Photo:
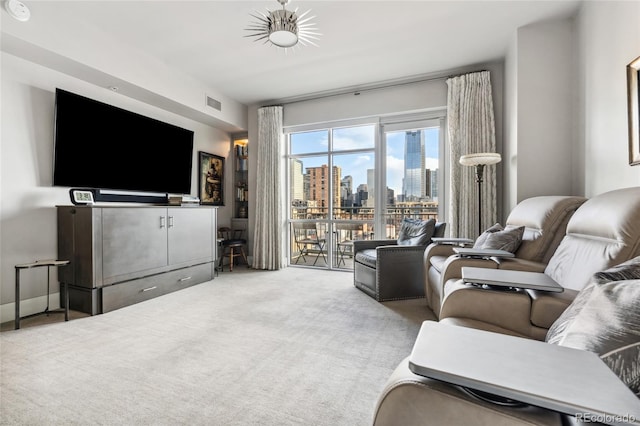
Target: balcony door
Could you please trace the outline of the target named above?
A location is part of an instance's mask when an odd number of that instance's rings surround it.
[[[288,132],[289,265],[346,270],[353,270],[353,241],[364,239],[397,239],[402,218],[437,219],[443,215],[445,189],[444,118],[435,114],[430,118],[423,114],[376,119],[373,123]]]

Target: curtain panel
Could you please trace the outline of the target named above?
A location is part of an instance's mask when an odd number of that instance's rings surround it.
[[[476,238],[482,231],[481,227],[487,227],[497,222],[496,166],[492,165],[484,167],[484,181],[482,185],[481,224],[478,224],[478,185],[475,178],[475,167],[462,166],[458,161],[462,155],[477,153],[496,152],[495,127],[490,72],[484,71],[457,76],[447,79],[448,93],[447,115],[450,152],[450,197],[448,222],[451,237]]]
[[[282,245],[282,232],[283,222],[281,168],[283,136],[283,106],[269,106],[258,109],[258,150],[256,170],[256,196],[255,219],[252,269],[277,270],[285,267]]]

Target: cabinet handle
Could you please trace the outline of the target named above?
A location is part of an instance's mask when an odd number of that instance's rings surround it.
[[[146,288],[141,290],[141,292],[145,292],[153,290],[157,288],[157,286],[153,286],[153,287]]]
[[[174,218],[173,216],[169,216],[168,219],[168,226],[169,228],[174,226]]]
[[[191,280],[193,278],[190,276],[186,277],[185,277],[178,280],[179,282],[183,282]]]
[[[160,216],[160,228],[164,228],[165,226],[165,222],[166,218],[164,216]]]

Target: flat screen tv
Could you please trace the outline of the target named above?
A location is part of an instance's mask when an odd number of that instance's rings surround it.
[[[191,180],[193,149],[193,131],[163,122],[57,88],[55,98],[54,163],[53,186],[76,187],[154,193],[189,194],[191,190]]]

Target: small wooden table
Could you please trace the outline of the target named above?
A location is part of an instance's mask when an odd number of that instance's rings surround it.
[[[32,263],[21,264],[15,265],[15,329],[20,329],[20,319],[43,314],[56,313],[65,313],[65,321],[68,321],[69,299],[67,284],[64,283],[65,304],[64,309],[54,310],[53,311],[49,310],[50,286],[50,268],[68,265],[71,262],[67,260],[39,260]],[[47,305],[44,311],[23,317],[20,316],[20,272],[24,269],[28,269],[40,267],[44,267],[47,266]]]

